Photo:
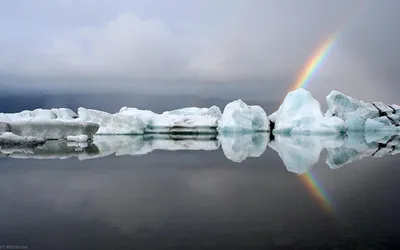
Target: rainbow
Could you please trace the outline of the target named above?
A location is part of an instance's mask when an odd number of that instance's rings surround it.
[[[300,178],[310,192],[317,200],[323,209],[327,212],[331,214],[334,212],[333,206],[326,192],[315,176],[311,171],[300,176]]]
[[[337,37],[337,34],[333,34],[335,35],[332,35],[321,44],[312,54],[312,55],[307,61],[305,65],[294,84],[291,88],[291,90],[295,90],[299,88],[306,88],[309,84],[316,71],[319,69],[327,57],[330,53],[333,47],[333,45]]]
[[[313,53],[306,63],[294,84],[291,88],[291,90],[295,90],[299,88],[306,88],[310,83],[312,78],[323,63],[330,53],[333,47],[335,41],[337,37],[337,34],[334,34],[327,38]],[[326,192],[315,176],[311,171],[299,176],[309,191],[316,199],[320,205],[327,213],[332,214],[333,212],[333,208],[332,204],[329,199]]]

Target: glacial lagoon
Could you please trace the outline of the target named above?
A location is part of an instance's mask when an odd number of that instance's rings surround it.
[[[66,249],[200,249],[264,249],[268,248],[289,249],[345,249],[386,249],[396,245],[398,226],[395,219],[400,203],[396,198],[400,185],[398,179],[400,175],[399,158],[400,137],[391,135],[355,133],[347,135],[323,136],[297,136],[271,135],[266,132],[240,135],[198,136],[148,135],[136,136],[95,136],[93,141],[82,143],[62,141],[49,141],[35,148],[1,147],[0,170],[0,222],[2,226],[0,233],[2,240],[36,249],[52,248]]]

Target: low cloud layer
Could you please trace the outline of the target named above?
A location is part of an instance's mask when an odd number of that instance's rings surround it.
[[[63,0],[56,2],[41,0],[34,4],[23,1],[6,2],[0,12],[0,54],[0,82],[9,87],[27,88],[42,91],[70,91],[77,88],[87,91],[139,91],[161,93],[203,93],[216,97],[234,92],[265,99],[280,99],[289,90],[310,54],[327,37],[337,31],[339,35],[331,53],[313,79],[309,89],[320,98],[334,89],[368,100],[378,99],[395,102],[400,89],[399,80],[400,52],[397,48],[400,38],[396,31],[400,20],[395,10],[400,7],[400,3],[390,0],[382,2],[370,1],[337,1],[333,2],[312,0],[299,2],[291,0],[277,1],[185,1],[181,0],[165,1],[111,1],[107,2]]]

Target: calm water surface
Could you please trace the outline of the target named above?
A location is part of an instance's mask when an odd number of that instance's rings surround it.
[[[400,187],[400,154],[378,158],[365,158],[336,169],[329,168],[325,161],[327,153],[324,149],[318,163],[314,165],[308,175],[299,175],[289,171],[278,154],[268,147],[260,157],[250,157],[239,163],[227,159],[221,147],[217,150],[203,151],[171,151],[155,150],[150,154],[131,156],[110,156],[81,161],[75,157],[63,160],[17,159],[6,157],[0,158],[0,245],[13,245],[26,246],[30,249],[253,249],[396,249],[400,228],[397,215],[400,210],[400,201],[398,194]],[[312,174],[316,186],[311,189],[309,179]]]

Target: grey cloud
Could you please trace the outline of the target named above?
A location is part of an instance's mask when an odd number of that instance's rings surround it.
[[[260,84],[267,98],[281,99],[290,88],[308,57],[321,42],[334,32],[340,29],[340,34],[329,57],[314,77],[309,88],[320,100],[334,88],[359,98],[395,101],[395,93],[400,90],[396,80],[399,76],[399,56],[396,47],[400,39],[395,31],[400,20],[395,11],[400,4],[393,0],[383,2],[369,1],[324,1],[310,0],[298,2],[293,0],[275,1],[178,1],[127,1],[105,2],[64,0],[57,3],[42,0],[33,5],[26,3],[20,7],[10,4],[10,12],[0,11],[1,19],[7,20],[8,26],[0,25],[6,32],[0,35],[0,75],[17,85],[25,84],[35,78],[42,79],[35,84],[37,88],[66,90],[62,79],[70,79],[82,88],[108,90],[110,84],[113,89],[158,91],[162,93],[171,89],[182,92],[182,84],[193,92],[205,86],[213,91],[210,96],[219,96],[227,87],[232,92],[246,91],[247,95],[260,95]],[[31,80],[19,81],[20,77]]]

